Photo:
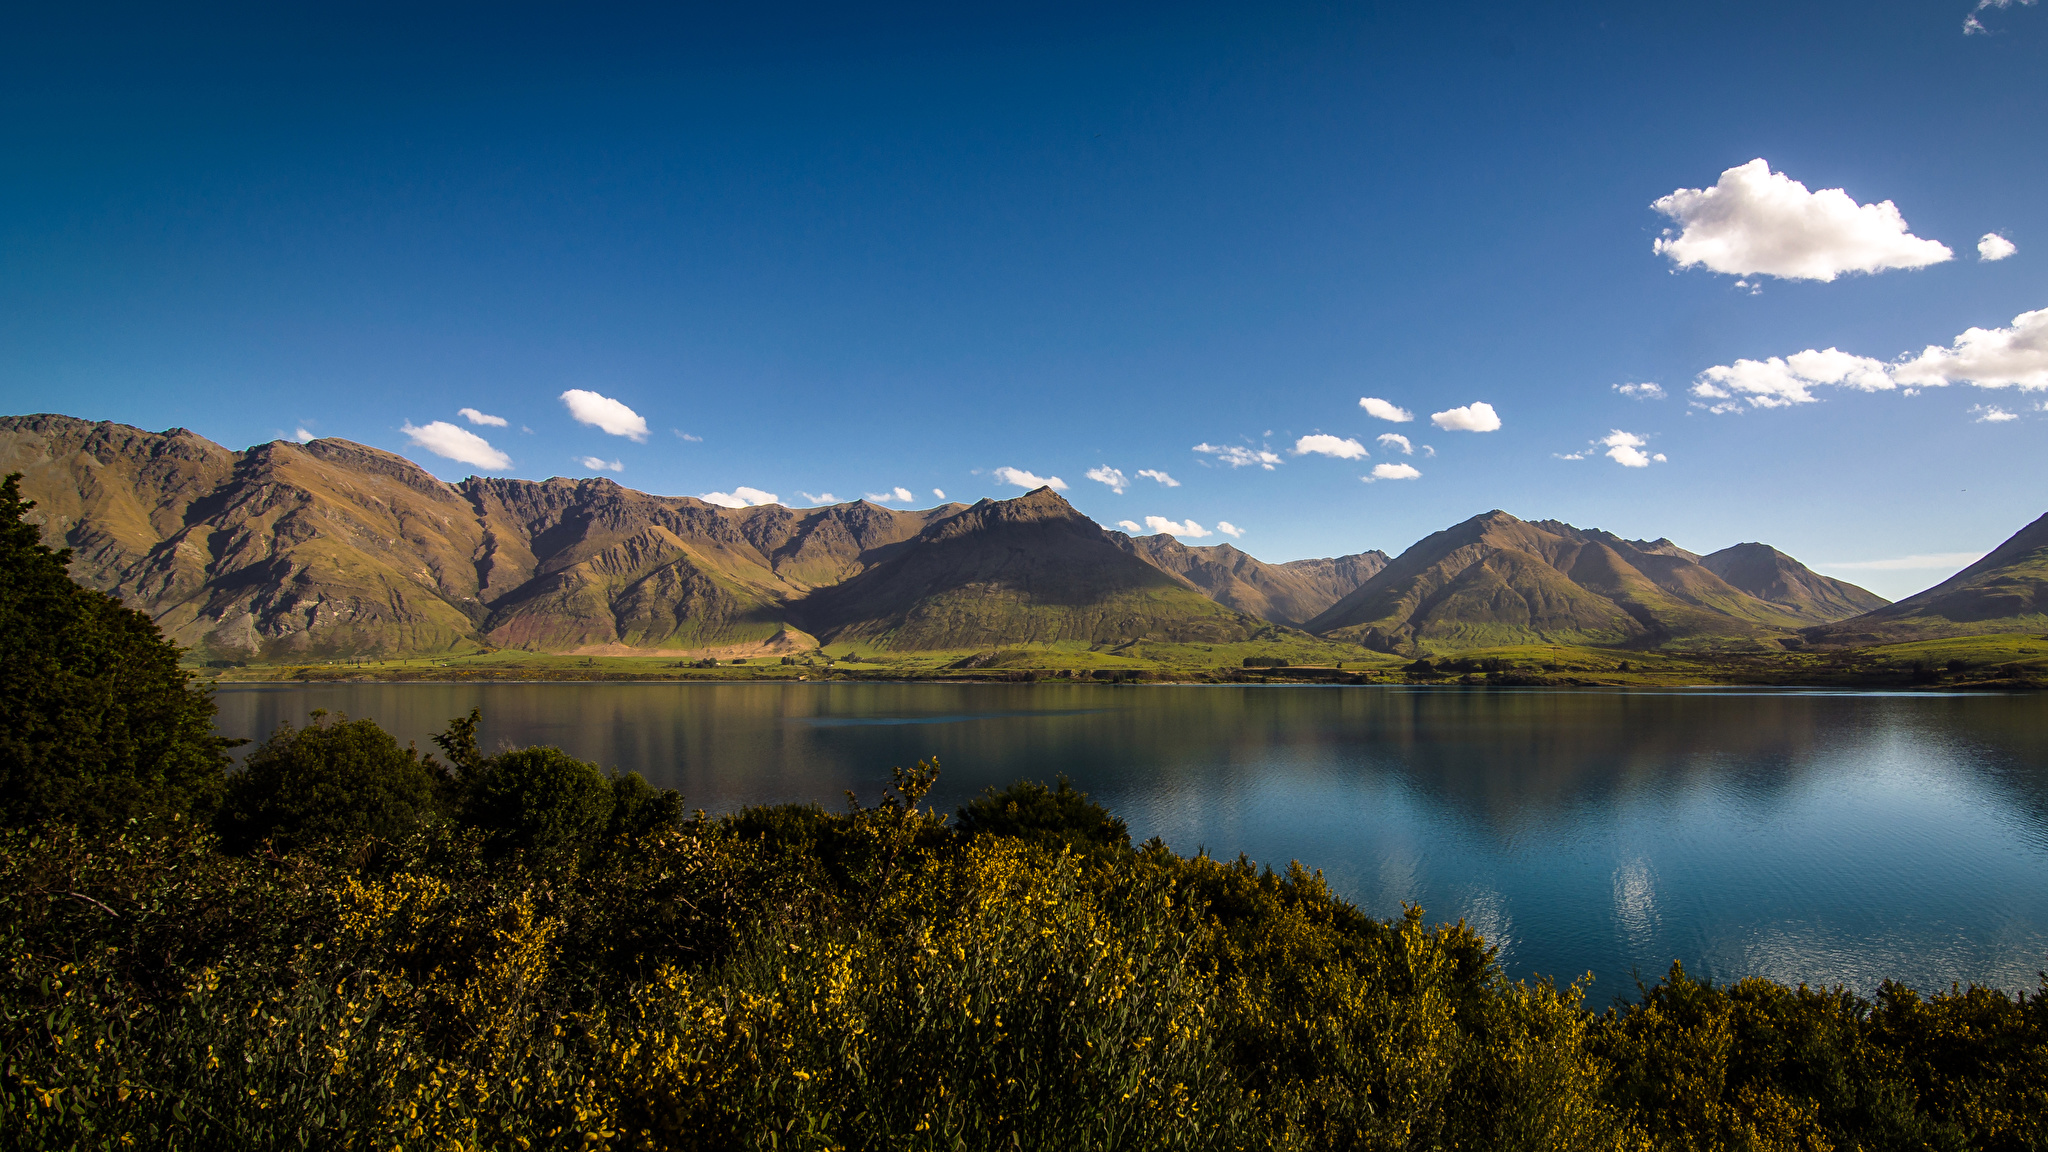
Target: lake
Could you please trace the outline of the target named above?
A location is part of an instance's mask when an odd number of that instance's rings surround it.
[[[375,684],[222,686],[219,727],[226,736],[260,736],[317,708],[372,719],[423,748],[448,719],[481,707],[486,748],[545,743],[683,792],[688,806],[717,813],[752,804],[802,800],[838,806],[849,788],[871,803],[889,782],[889,767],[936,755],[944,767],[933,800],[948,812],[984,787],[1063,773],[1127,821],[1136,841],[1158,835],[1176,850],[1322,868],[1334,888],[1377,917],[1419,903],[1433,920],[1464,919],[1496,943],[1511,975],[1595,976],[1593,1004],[1633,992],[1635,972],[1655,981],[1674,959],[1718,981],[1750,975],[1871,990],[1888,977],[1928,990],[1958,981],[2029,990],[2048,961],[2048,695],[1756,690],[1573,690],[1368,687],[844,684]]]

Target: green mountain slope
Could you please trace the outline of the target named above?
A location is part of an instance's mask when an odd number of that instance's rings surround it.
[[[1850,619],[1807,629],[1801,634],[1813,645],[1848,646],[1932,639],[1952,636],[2048,632],[2048,514],[2026,526],[1979,561],[1932,588]]]
[[[1178,579],[1128,553],[1049,488],[1041,488],[1011,501],[984,501],[928,527],[901,552],[837,586],[817,592],[801,605],[798,620],[809,630],[831,641],[849,640],[898,650],[978,648],[1010,644],[1071,642],[1118,643],[1143,637],[1177,642],[1229,642],[1247,638],[1264,626],[1261,621],[1213,602]]]
[[[1858,586],[1814,573],[1791,557],[1762,543],[1741,543],[1699,558],[1699,564],[1741,591],[1819,623],[1836,621],[1881,608],[1890,602]]]
[[[1437,650],[1533,643],[1652,645],[1733,640],[1756,641],[1784,635],[1809,621],[1787,608],[1758,598],[1729,584],[1669,541],[1633,541],[1555,521],[1528,522],[1496,510],[1430,536],[1403,553],[1370,580],[1307,624],[1310,631],[1387,650],[1414,644]]]
[[[1261,561],[1228,544],[1190,547],[1166,533],[1135,537],[1111,531],[1107,537],[1122,549],[1177,577],[1221,605],[1277,623],[1296,626],[1322,612],[1386,565],[1386,554],[1376,551],[1349,556],[1299,561],[1278,565]]]

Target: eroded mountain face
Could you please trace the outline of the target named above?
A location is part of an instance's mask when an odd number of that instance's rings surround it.
[[[269,443],[235,453],[181,428],[159,433],[42,414],[0,419],[0,471],[18,471],[50,538],[74,549],[73,576],[150,612],[176,641],[210,657],[265,660],[442,652],[479,644],[553,652],[678,654],[789,649],[841,638],[899,650],[977,648],[1032,642],[1236,641],[1284,624],[1375,647],[1765,640],[1808,628],[1815,643],[1835,637],[1825,626],[1885,604],[1863,589],[1818,575],[1766,545],[1743,544],[1702,557],[1674,545],[1491,512],[1426,538],[1392,561],[1379,552],[1268,565],[1230,545],[1190,548],[1171,537],[1107,533],[1047,488],[1010,500],[909,511],[860,502],[813,509],[733,508],[633,491],[603,479],[441,481],[398,455],[339,439]],[[2012,608],[2020,620],[2041,616],[2039,523],[1945,587],[1945,608],[1909,607],[1940,588],[1872,616],[1894,632],[1957,626],[1948,617]]]
[[[862,502],[815,509],[718,507],[690,497],[651,496],[602,479],[441,481],[402,457],[347,441],[275,442],[234,453],[183,429],[154,434],[122,425],[46,415],[0,419],[0,471],[20,471],[49,537],[74,549],[74,576],[150,612],[177,642],[214,657],[253,659],[441,652],[477,643],[558,652],[694,653],[770,643],[802,623],[826,638],[843,632],[899,648],[1009,643],[1036,636],[1108,641],[1248,634],[1260,626],[1122,552],[1095,526],[1048,490],[1014,500],[904,512]]]
[[[1376,550],[1347,556],[1294,561],[1282,564],[1267,564],[1229,544],[1187,547],[1169,533],[1134,537],[1113,531],[1108,535],[1119,547],[1158,568],[1179,577],[1215,601],[1233,609],[1277,623],[1298,626],[1315,617],[1383,569],[1389,560],[1385,553]]]
[[[1547,643],[1658,644],[1714,640],[1760,640],[1787,635],[1804,626],[1857,613],[1846,601],[1858,596],[1883,603],[1863,590],[1818,576],[1782,556],[1791,568],[1779,574],[1807,589],[1826,587],[1833,600],[1785,592],[1785,600],[1765,599],[1727,581],[1695,555],[1666,541],[1628,541],[1612,534],[1553,521],[1528,522],[1495,510],[1419,541],[1370,580],[1307,624],[1311,631],[1388,650],[1420,642],[1448,648]],[[1757,585],[1761,592],[1779,591],[1767,580]]]

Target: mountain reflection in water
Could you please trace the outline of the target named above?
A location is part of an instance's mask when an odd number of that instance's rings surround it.
[[[1379,917],[1417,902],[1435,919],[1465,919],[1497,942],[1511,974],[1596,975],[1594,1002],[1633,991],[1632,972],[1654,981],[1674,958],[1717,980],[1753,975],[1870,989],[1887,976],[1925,988],[1970,981],[2031,990],[2048,953],[2048,696],[1724,690],[1639,691],[836,683],[238,686],[219,691],[223,734],[256,737],[317,707],[372,719],[421,746],[452,717],[481,706],[488,747],[548,743],[683,792],[688,806],[719,812],[747,804],[808,800],[836,806],[848,788],[871,800],[888,783],[890,766],[936,755],[945,766],[934,801],[947,811],[984,787],[1064,773],[1127,820],[1136,839],[1157,835],[1179,850],[1323,868],[1333,886]]]

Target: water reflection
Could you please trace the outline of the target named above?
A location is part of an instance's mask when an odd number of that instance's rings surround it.
[[[549,743],[683,791],[689,804],[721,812],[744,804],[875,795],[893,766],[936,755],[945,767],[936,801],[948,809],[986,786],[1065,773],[1128,819],[1136,836],[1274,864],[1301,858],[1376,916],[1419,902],[1436,918],[1464,918],[1500,944],[1512,972],[1599,976],[1595,1000],[1631,989],[1631,971],[1655,977],[1675,958],[1718,979],[1753,974],[1871,988],[1886,975],[1929,987],[1966,979],[2030,989],[2048,945],[2048,696],[1725,691],[1583,692],[1070,685],[357,685],[223,689],[221,729],[255,737],[316,707],[372,718],[418,742],[473,706],[484,708],[486,745]]]

